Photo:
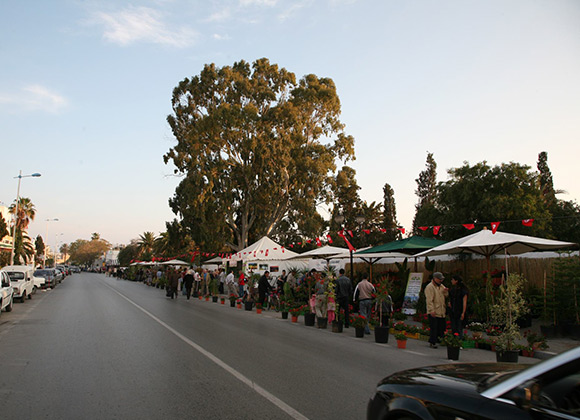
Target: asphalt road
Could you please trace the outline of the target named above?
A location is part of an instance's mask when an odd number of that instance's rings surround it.
[[[89,273],[79,273],[69,277],[55,289],[37,293],[31,301],[15,304],[13,312],[0,315],[0,416],[1,420],[20,419],[289,419],[365,419],[367,401],[378,381],[390,373],[407,368],[448,362],[444,349],[430,350],[425,342],[409,340],[407,350],[396,349],[396,343],[376,344],[372,336],[356,339],[352,328],[340,334],[305,326],[302,321],[295,325],[274,312],[258,314],[219,304],[181,296],[175,300],[167,299],[163,291],[136,283]],[[461,361],[494,361],[494,353],[476,350],[462,351]]]

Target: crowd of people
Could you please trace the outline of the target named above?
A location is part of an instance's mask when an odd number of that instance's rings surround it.
[[[137,271],[135,279],[151,286],[164,280],[168,297],[175,300],[180,292],[189,299],[193,296],[223,295],[232,296],[244,302],[251,302],[263,308],[276,307],[284,296],[294,296],[301,286],[312,285],[306,298],[317,318],[330,322],[336,317],[336,313],[343,314],[343,324],[345,328],[349,327],[352,308],[358,306],[358,313],[369,320],[374,307],[376,313],[381,313],[380,325],[388,326],[393,309],[393,303],[390,296],[379,304],[374,298],[377,291],[366,275],[353,288],[353,282],[345,274],[345,269],[339,269],[339,276],[331,283],[324,273],[313,269],[299,277],[293,272],[282,271],[280,275],[273,279],[267,270],[257,279],[253,272],[246,274],[242,272],[236,276],[233,270],[220,268],[214,270],[170,267],[142,268]],[[452,331],[462,337],[467,311],[468,291],[460,275],[452,275],[450,289],[443,285],[444,277],[442,273],[434,272],[424,291],[430,330],[429,344],[432,348],[436,348],[445,332],[447,316],[449,317]],[[127,276],[124,270],[116,270],[108,274],[123,278]],[[370,334],[368,321],[365,328],[365,334]]]

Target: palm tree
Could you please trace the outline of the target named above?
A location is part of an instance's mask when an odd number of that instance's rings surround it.
[[[16,216],[16,227],[21,229],[24,231],[28,228],[30,221],[34,220],[36,212],[34,205],[29,198],[20,197],[18,204],[18,213]],[[9,212],[14,215],[16,211],[16,203],[13,203],[9,208]]]
[[[150,257],[153,251],[155,244],[155,239],[156,241],[155,234],[149,231],[142,233],[137,241],[138,248],[141,258]]]
[[[16,237],[14,249],[14,260],[15,264],[19,264],[22,260],[22,263],[26,264],[34,258],[35,250],[32,241],[28,235],[24,230],[24,232],[19,228],[17,228],[16,233]]]

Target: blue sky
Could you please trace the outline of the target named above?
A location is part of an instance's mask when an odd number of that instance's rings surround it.
[[[580,2],[576,0],[446,1],[392,0],[207,0],[201,1],[167,0],[136,1],[26,0],[0,3],[0,134],[3,160],[0,181],[0,202],[8,205],[15,199],[18,173],[42,172],[42,177],[22,179],[21,194],[36,203],[37,216],[30,229],[31,236],[48,234],[49,244],[89,238],[93,231],[113,243],[126,243],[146,231],[161,232],[173,217],[167,203],[180,179],[172,177],[173,167],[163,163],[162,156],[175,142],[165,119],[171,111],[171,92],[178,82],[199,73],[204,64],[230,65],[237,61],[266,57],[300,77],[310,73],[334,79],[342,104],[342,120],[355,140],[357,178],[363,200],[381,202],[385,181],[394,188],[399,222],[410,230],[414,214],[416,179],[425,164],[427,151],[434,153],[440,182],[447,179],[447,169],[485,160],[491,164],[514,161],[535,167],[539,152],[547,150],[556,188],[567,191],[559,198],[579,200],[578,161],[580,146]],[[45,222],[56,217],[60,222]]]

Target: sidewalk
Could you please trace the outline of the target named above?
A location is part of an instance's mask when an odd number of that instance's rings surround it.
[[[561,353],[576,347],[580,346],[580,341],[569,338],[551,338],[546,340],[549,347],[545,350],[536,350],[534,353],[533,358],[540,359],[547,359]],[[541,322],[538,320],[532,320],[532,326],[528,328],[522,329],[522,335],[525,330],[530,330],[534,332],[540,333],[540,326]],[[405,322],[406,324],[421,327],[421,323],[414,321],[409,317]],[[527,344],[523,339],[520,344]]]

